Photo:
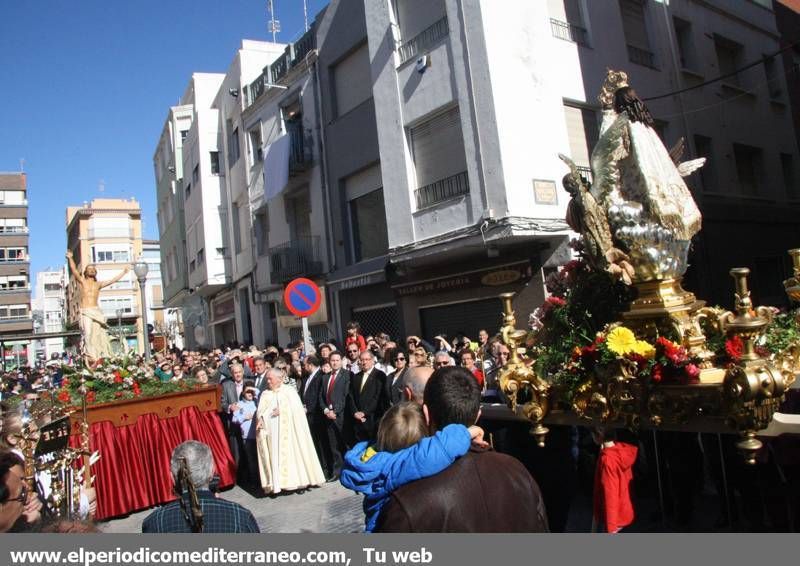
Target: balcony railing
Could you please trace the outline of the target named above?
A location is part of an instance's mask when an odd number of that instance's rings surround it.
[[[418,210],[426,208],[434,205],[469,193],[469,184],[467,172],[462,172],[437,181],[419,188],[415,192],[416,205]]]
[[[88,232],[88,239],[111,238],[129,239],[134,238],[134,230],[131,228],[90,228]]]
[[[270,65],[271,83],[276,83],[288,73],[292,59],[292,44],[286,46],[284,53],[275,61]]]
[[[293,58],[291,64],[293,67],[300,63],[304,60],[308,53],[315,49],[316,45],[316,28],[312,27],[296,42],[293,44],[294,48]]]
[[[0,235],[17,234],[29,234],[29,228],[25,226],[0,226]]]
[[[592,175],[592,171],[590,167],[575,166],[579,174],[591,183],[593,178]]]
[[[445,16],[400,46],[398,50],[401,62],[402,63],[412,59],[421,53],[427,50],[440,40],[449,34],[449,29],[447,17]]]
[[[648,50],[637,47],[631,45],[627,45],[627,48],[630,62],[655,69],[656,67],[654,53]]]
[[[308,136],[301,125],[286,128],[290,137],[289,173],[299,173],[307,170],[311,163],[313,158],[311,136],[309,132]]]
[[[27,256],[22,256],[24,257],[10,258],[0,258],[0,263],[29,263],[29,257]]]
[[[286,282],[295,277],[317,275],[322,273],[322,263],[320,257],[320,238],[316,236],[298,238],[269,249],[270,265],[270,276],[273,284]]]
[[[579,25],[551,18],[551,25],[552,35],[557,38],[583,45],[588,45],[588,31],[583,27]]]
[[[0,324],[15,323],[30,321],[32,324],[33,320],[30,314],[24,315],[19,315],[0,317]]]
[[[28,206],[28,200],[26,199],[22,199],[21,201],[17,202],[7,202],[3,200],[0,200],[0,206],[6,206],[10,207],[15,206]]]
[[[32,290],[29,285],[28,286],[5,288],[0,288],[0,294],[5,295],[23,293],[28,293]]]

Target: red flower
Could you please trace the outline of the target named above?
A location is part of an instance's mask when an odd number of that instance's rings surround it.
[[[651,378],[654,383],[659,383],[662,381],[663,373],[663,365],[658,363],[654,365],[652,371]]]
[[[70,383],[68,377],[67,379],[66,377],[62,379],[62,387],[68,387]]]
[[[57,397],[59,401],[63,403],[67,403],[71,401],[71,397],[69,391],[65,389],[63,389],[59,392]]]
[[[134,396],[138,396],[141,394],[141,390],[139,385],[138,382],[134,382],[132,386],[132,389]]]
[[[114,394],[115,398],[119,398],[123,396],[123,392],[121,391],[116,391]]]
[[[739,335],[735,335],[725,341],[725,351],[728,356],[732,361],[737,362],[740,360],[743,353],[744,344]]]
[[[96,393],[93,391],[89,391],[86,395],[86,399],[87,403],[91,403],[95,402],[96,398]]]
[[[700,369],[694,364],[690,363],[684,368],[690,383],[695,383],[699,381]]]
[[[123,379],[119,372],[117,371],[118,372],[114,372],[114,377],[113,381],[116,385],[117,384],[123,383]]]
[[[546,303],[553,307],[560,307],[566,305],[566,301],[562,298],[555,296],[550,296],[546,299]]]

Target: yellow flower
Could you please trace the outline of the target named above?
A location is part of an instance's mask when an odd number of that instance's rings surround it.
[[[647,359],[653,359],[655,355],[655,348],[651,345],[645,341],[637,340],[633,347],[633,353],[640,355]]]
[[[613,353],[619,356],[623,356],[633,351],[634,348],[637,341],[634,334],[630,329],[621,326],[614,329],[607,335],[606,343],[609,350]]]

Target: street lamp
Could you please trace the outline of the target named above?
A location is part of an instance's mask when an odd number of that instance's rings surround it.
[[[147,322],[146,285],[145,285],[148,272],[148,265],[140,255],[139,260],[134,264],[133,269],[138,280],[141,297],[141,304],[142,314],[141,312],[144,342],[144,354],[146,359],[150,359],[150,349]]]

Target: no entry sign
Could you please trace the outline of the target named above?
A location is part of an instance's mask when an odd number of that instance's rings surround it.
[[[285,305],[290,312],[296,316],[303,318],[311,315],[317,311],[321,302],[321,295],[319,287],[312,281],[306,278],[298,278],[293,280],[287,285],[283,296]]]

